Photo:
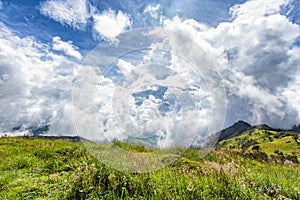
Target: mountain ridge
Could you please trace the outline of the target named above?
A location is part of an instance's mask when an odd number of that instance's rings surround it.
[[[242,120],[239,120],[232,125],[216,133],[219,137],[218,142],[232,138],[236,137],[243,134],[246,131],[257,129],[260,130],[274,131],[281,132],[279,131],[288,132],[293,132],[300,133],[300,125],[296,126],[296,125],[291,129],[284,130],[286,129],[273,128],[266,124],[262,124],[254,125],[249,124],[249,123]]]

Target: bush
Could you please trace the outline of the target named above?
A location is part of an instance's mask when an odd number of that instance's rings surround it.
[[[275,151],[274,149],[274,153],[277,154],[279,153],[279,150],[276,149]]]
[[[298,155],[293,154],[289,154],[285,155],[281,152],[277,150],[275,150],[274,153],[278,154],[276,155],[272,155],[270,156],[271,160],[278,162],[283,164],[286,160],[287,162],[287,160],[292,162],[293,163],[299,163],[297,156]]]
[[[285,156],[285,159],[293,162],[294,163],[299,163],[297,156],[295,155],[293,155],[289,154]]]
[[[252,150],[257,151],[261,150],[260,149],[260,146],[258,145],[256,145],[252,147]]]
[[[243,141],[242,148],[243,149],[245,149],[253,145],[259,144],[256,140],[250,139],[246,140],[244,143]]]
[[[250,152],[245,154],[252,159],[253,159],[263,162],[267,162],[268,160],[268,156],[265,152],[261,151],[258,151],[254,152]]]

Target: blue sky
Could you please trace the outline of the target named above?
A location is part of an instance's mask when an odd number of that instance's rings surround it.
[[[92,19],[88,19],[86,27],[81,30],[79,30],[67,24],[62,25],[61,23],[42,14],[40,10],[41,6],[46,1],[24,1],[20,0],[8,1],[2,0],[3,7],[0,14],[1,21],[7,26],[16,31],[22,37],[29,36],[33,36],[38,40],[42,42],[48,43],[52,42],[52,36],[60,36],[65,41],[70,40],[84,52],[93,48],[100,42],[93,37],[92,28],[93,24]],[[245,2],[241,0],[237,1],[194,1],[188,0],[190,1],[160,1],[128,1],[124,2],[120,1],[90,1],[89,4],[95,6],[99,12],[102,12],[109,9],[126,13],[131,17],[132,23],[132,28],[156,26],[160,25],[158,19],[150,19],[143,13],[147,6],[152,6],[161,5],[161,9],[160,14],[170,18],[177,16],[184,18],[192,18],[196,20],[216,27],[220,22],[229,21],[231,17],[228,11],[233,4]]]
[[[222,100],[215,98],[212,102],[225,104],[227,113],[219,117],[225,127],[239,120],[245,120],[253,124],[264,123],[280,128],[288,128],[300,122],[300,100],[298,94],[300,90],[300,1],[296,0],[189,0],[181,1],[173,0],[137,1],[59,0],[27,0],[0,0],[0,131],[6,132],[22,124],[26,132],[26,127],[50,124],[50,134],[77,134],[74,127],[72,93],[82,65],[87,65],[86,58],[91,59],[91,52],[96,48],[108,47],[114,50],[114,45],[122,44],[122,34],[139,28],[152,27],[159,27],[182,34],[191,39],[205,51],[214,64],[214,68],[220,76],[220,85],[224,90],[227,98]],[[158,73],[164,73],[163,78],[175,80],[176,74],[184,73],[176,64],[181,63],[183,68],[189,64],[183,61],[173,62],[180,59],[158,51],[158,46],[153,43],[150,47],[153,51],[125,55],[115,60],[115,67],[109,69],[102,78],[101,74],[103,69],[97,72],[101,87],[100,91],[106,94],[116,86],[116,80],[136,75],[135,81],[146,80],[141,72],[152,74],[156,81],[161,79]],[[150,108],[158,109],[166,104],[165,100],[175,94],[179,94],[180,86],[164,90],[164,95],[141,95],[146,103],[138,102],[140,108],[132,108],[135,112],[132,123],[140,125],[149,121],[152,115],[148,112]],[[206,90],[199,82],[190,81],[190,85],[180,91],[190,91],[181,99],[200,98],[203,104],[194,99],[194,104],[204,115],[208,108],[214,107],[204,94]],[[110,96],[100,95],[96,101],[99,111],[97,120],[105,130],[110,130],[114,123],[109,124],[111,113]],[[159,61],[168,68],[144,68],[139,66]],[[105,134],[107,138],[121,136],[117,129],[113,128]],[[141,94],[141,88],[150,94],[156,91],[143,86],[132,93]],[[194,72],[190,70],[185,81],[196,80]],[[81,114],[87,118],[95,115],[90,112]],[[133,38],[125,44],[134,43],[137,38]],[[162,135],[167,138],[167,132],[160,129]],[[208,120],[200,123],[210,126]],[[137,113],[142,113],[140,118],[136,118]],[[75,108],[76,112],[82,112],[80,108]],[[212,89],[208,89],[214,98]],[[166,118],[160,118],[166,120],[167,114],[162,114]],[[106,54],[102,49],[98,51]],[[160,88],[167,88],[164,84]]]

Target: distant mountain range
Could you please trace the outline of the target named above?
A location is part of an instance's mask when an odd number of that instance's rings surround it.
[[[12,127],[12,131],[23,132],[27,132],[32,136],[38,136],[44,134],[45,134],[49,131],[50,125],[46,124],[46,125],[37,126],[37,127],[32,126],[28,127],[21,125],[17,126],[13,128]]]
[[[288,130],[280,129],[276,129],[269,126],[265,124],[255,125],[253,126],[246,122],[239,120],[241,121],[239,121],[235,123],[231,126],[218,132],[217,135],[219,135],[219,141],[225,140],[238,136],[242,134],[246,131],[255,129],[262,130],[277,131],[277,132],[281,131],[288,132],[295,132],[300,133],[300,125],[296,126],[293,126],[293,128]]]
[[[216,134],[218,138],[218,142],[232,138],[237,137],[248,131],[254,130],[254,129],[271,131],[282,132],[293,132],[300,133],[300,124],[296,126],[296,125],[291,129],[288,130],[280,129],[273,128],[265,124],[261,124],[252,126],[248,123],[244,121],[241,120],[236,122],[232,125],[216,133]],[[42,125],[44,126],[36,127],[28,127],[18,126],[12,129],[12,131],[27,131],[29,134],[29,136],[36,136],[47,135],[47,133],[50,127],[50,125]],[[148,144],[149,145],[154,145],[156,142],[156,136],[148,137],[147,141],[140,139],[130,137],[125,141],[127,142],[142,145]],[[77,136],[74,140],[78,140]],[[84,138],[79,138],[80,141]],[[62,136],[57,136],[57,137],[61,137]]]

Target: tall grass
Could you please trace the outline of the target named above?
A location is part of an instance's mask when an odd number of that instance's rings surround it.
[[[50,140],[36,139],[30,140],[21,138],[6,138],[0,139],[0,199],[120,199],[282,199],[286,198],[295,199],[300,199],[300,168],[298,164],[292,164],[286,165],[259,161],[251,159],[238,150],[213,150],[204,158],[199,157],[199,150],[188,150],[180,159],[164,168],[159,170],[147,173],[126,173],[112,169],[99,162],[87,151],[82,143],[72,142],[65,140]],[[142,151],[143,147],[121,146],[125,148],[133,148],[133,151]]]

